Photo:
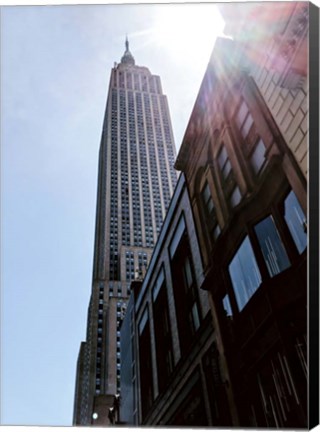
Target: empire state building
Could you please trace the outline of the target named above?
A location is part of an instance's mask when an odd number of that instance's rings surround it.
[[[112,68],[102,134],[99,157],[97,201],[92,289],[88,312],[86,341],[81,343],[77,366],[73,425],[108,424],[108,409],[116,393],[121,393],[120,382],[120,325],[130,293],[130,283],[139,273],[143,274],[148,264],[177,180],[177,176],[173,166],[176,154],[167,99],[163,93],[159,76],[152,75],[146,67],[136,66],[134,58],[129,49],[129,43],[126,38],[125,51],[120,62]]]

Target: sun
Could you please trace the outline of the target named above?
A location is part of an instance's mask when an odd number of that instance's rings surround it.
[[[197,52],[198,55],[202,55],[207,58],[212,49],[216,37],[223,34],[224,22],[215,4],[208,3],[196,4],[171,4],[161,5],[157,14],[154,31],[158,44],[164,46],[169,46],[174,51],[186,56],[193,52]]]

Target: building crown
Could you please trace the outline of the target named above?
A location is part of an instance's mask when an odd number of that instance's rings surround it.
[[[131,53],[129,49],[129,43],[127,35],[126,38],[125,45],[126,49],[123,56],[122,55],[121,62],[122,64],[133,65],[135,65],[135,61],[134,58]]]

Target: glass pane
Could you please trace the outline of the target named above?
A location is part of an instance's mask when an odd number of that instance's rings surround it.
[[[195,331],[200,327],[200,322],[198,308],[196,303],[195,302],[192,308],[192,315],[193,323]]]
[[[236,187],[232,193],[231,198],[230,196],[230,201],[231,207],[236,207],[234,206],[238,205],[241,200],[241,193],[239,187]]]
[[[208,200],[207,206],[208,214],[210,214],[214,208],[213,200],[210,198],[209,202]]]
[[[250,113],[249,114],[241,130],[242,135],[245,139],[248,134],[250,130],[253,123],[253,119]]]
[[[230,301],[228,294],[226,295],[225,296],[222,301],[223,302],[223,306],[227,316],[232,316],[232,311]]]
[[[219,154],[218,158],[218,162],[221,169],[222,169],[228,157],[225,147],[222,147],[222,148]]]
[[[281,272],[290,266],[290,263],[286,252],[277,230],[274,223],[273,218],[269,216],[255,226],[255,231],[257,235],[258,239],[264,258],[266,264],[271,277]]]
[[[242,310],[243,308],[260,285],[261,281],[261,276],[256,261],[251,244],[247,235],[241,245],[229,266],[229,272],[234,290],[239,310]]]
[[[231,166],[230,160],[227,160],[223,168],[222,173],[225,180],[227,178],[229,173],[230,173],[232,167]]]
[[[177,227],[172,241],[169,248],[171,257],[173,257],[176,251],[178,245],[184,232],[185,228],[185,222],[184,217],[181,217],[181,218]]]
[[[215,240],[217,239],[221,232],[221,230],[219,224],[217,224],[213,231],[213,236]]]
[[[193,280],[191,268],[190,261],[189,257],[187,257],[184,264],[184,270],[185,280],[187,288],[190,288],[191,284],[192,286]]]
[[[239,128],[240,129],[249,110],[247,104],[244,102],[243,101],[239,109],[236,117],[236,121]]]
[[[165,279],[164,271],[163,268],[160,272],[154,287],[153,290],[153,301],[155,301],[156,300],[158,295],[163,284]]]
[[[262,139],[260,139],[254,150],[254,151],[251,157],[251,164],[256,175],[259,172],[264,163],[265,159],[265,151],[266,149]]]
[[[304,251],[307,245],[306,219],[306,218],[296,196],[292,190],[285,200],[284,204],[285,210],[284,216],[289,229],[295,243],[300,254]]]
[[[207,183],[205,187],[203,190],[202,195],[203,193],[204,202],[206,203],[210,197],[211,196],[209,186]]]

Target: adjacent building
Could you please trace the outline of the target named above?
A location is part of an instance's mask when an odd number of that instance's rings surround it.
[[[305,165],[298,157],[293,137],[302,126],[292,113],[302,111],[300,94],[305,94],[302,87],[308,80],[280,80],[278,84],[283,94],[295,94],[297,98],[281,107],[282,115],[291,119],[286,127],[293,129],[291,139],[284,132],[284,124],[269,107],[266,95],[259,86],[248,65],[246,54],[236,40],[218,39],[206,73],[175,165],[186,177],[202,255],[205,277],[202,287],[210,292],[212,316],[220,344],[218,348],[227,368],[238,419],[234,425],[244,427],[271,427],[282,428],[308,427],[307,399],[308,391],[307,342],[307,186]],[[272,16],[273,4],[263,5],[264,10],[269,9],[268,17]],[[308,55],[304,51],[304,70],[307,70]],[[253,25],[260,29],[258,17]],[[300,146],[306,146],[302,136]],[[249,43],[251,34],[247,31]]]
[[[111,74],[99,155],[98,183],[92,290],[89,306],[86,341],[81,343],[77,368],[76,386],[73,425],[105,425],[110,423],[108,407],[112,406],[115,397],[120,391],[120,366],[121,362],[120,339],[120,323],[127,306],[127,300],[130,294],[130,283],[135,277],[136,272],[143,273],[148,264],[176,183],[177,176],[173,166],[175,158],[175,148],[167,99],[163,93],[159,76],[152,75],[146,67],[136,66],[134,58],[129,49],[129,43],[126,39],[124,53],[119,64],[114,65]]]
[[[219,9],[226,23],[224,33],[233,37],[237,44],[239,57],[242,64],[253,79],[284,139],[305,177],[308,175],[309,105],[308,93],[309,89],[308,57],[309,53],[309,16],[310,2],[278,2],[271,5],[267,2],[244,4],[220,4]]]
[[[121,339],[126,360],[122,365],[121,386],[125,389],[120,406],[121,419],[129,425],[201,426],[271,428],[306,428],[308,424],[307,291],[307,219],[308,61],[308,5],[304,3],[285,4],[257,3],[220,6],[235,39],[218,38],[196,100],[175,165],[181,174],[162,229],[144,279],[133,281],[129,309],[122,324]],[[295,34],[295,42],[290,44],[285,57],[283,49]]]
[[[201,289],[204,282],[203,266],[185,176],[181,174],[157,243],[145,277],[132,283],[132,292],[125,317],[121,327],[121,343],[123,359],[121,366],[121,395],[120,418],[126,425],[167,425],[179,427],[204,426],[232,426],[228,389],[224,384],[229,381],[219,355],[217,337],[212,319],[208,293]]]

